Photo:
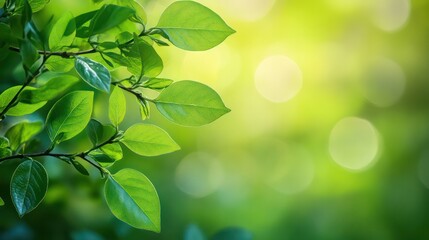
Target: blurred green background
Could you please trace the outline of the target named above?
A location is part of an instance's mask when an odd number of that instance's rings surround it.
[[[429,239],[429,109],[428,105],[429,91],[429,2],[425,0],[331,0],[198,0],[220,15],[237,32],[216,48],[203,52],[187,52],[171,47],[157,47],[166,67],[160,76],[178,80],[199,80],[218,91],[232,112],[210,125],[198,128],[186,128],[172,124],[154,112],[151,121],[166,129],[183,148],[178,153],[147,159],[126,151],[126,158],[113,167],[112,172],[125,167],[137,168],[152,180],[160,196],[162,212],[162,234],[132,229],[112,216],[101,196],[102,181],[95,170],[88,179],[66,165],[53,159],[45,159],[45,165],[50,175],[50,187],[46,199],[36,210],[19,220],[9,198],[9,181],[16,162],[2,164],[0,170],[0,193],[7,205],[0,208],[0,239],[181,239],[188,224],[195,223],[209,236],[226,227],[242,227],[250,231],[255,239]],[[94,8],[94,4],[87,0],[64,1],[51,0],[46,9],[37,15],[42,19],[69,9],[76,15]],[[155,26],[162,11],[173,1],[167,0],[141,1],[146,10],[150,27]],[[138,107],[131,96],[127,96],[128,110],[123,129],[139,120]],[[107,123],[106,96],[99,94],[94,116]],[[84,150],[90,143],[82,133],[80,138],[62,144],[62,150],[76,149],[76,144]],[[1,78],[19,74],[7,68],[14,63],[2,62]],[[44,119],[45,115],[36,116],[30,119]]]

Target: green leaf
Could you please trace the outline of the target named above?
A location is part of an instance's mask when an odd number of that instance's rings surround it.
[[[33,13],[42,10],[49,1],[50,0],[16,0],[16,9],[17,11],[21,11],[22,7],[24,6],[24,2],[27,1],[31,7],[31,9]]]
[[[77,171],[86,176],[89,176],[89,172],[86,170],[84,166],[80,164],[77,160],[73,159],[70,160],[70,161]]]
[[[110,92],[110,85],[111,77],[109,71],[103,65],[88,58],[77,56],[75,63],[75,68],[81,78],[90,85],[95,88],[108,93]]]
[[[145,24],[147,20],[147,18],[146,14],[142,5],[136,1],[134,0],[109,0],[104,2],[120,6],[128,7],[135,10],[136,13],[134,14],[133,18],[136,18],[131,20],[144,24]]]
[[[176,151],[180,149],[176,142],[162,129],[154,125],[148,124],[135,124],[126,130],[122,139],[121,142],[126,145],[129,149],[138,154],[144,156],[156,156]]]
[[[194,224],[190,224],[187,228],[184,235],[184,240],[205,240],[206,238],[201,230],[198,226]]]
[[[0,196],[0,206],[4,206],[5,204],[2,198]]]
[[[33,104],[30,104],[18,102],[15,106],[11,108],[7,111],[6,115],[13,116],[21,116],[33,113],[34,112],[42,107],[46,104],[46,101],[37,103]],[[14,97],[18,92],[21,87],[22,86],[15,86],[5,90],[0,96],[0,111],[3,111],[12,100]],[[35,88],[29,87],[24,88],[27,89],[33,89]]]
[[[115,129],[113,126],[109,125],[104,125],[94,119],[91,119],[86,128],[87,133],[90,139],[94,146],[98,145],[104,142],[115,134]]]
[[[49,112],[46,121],[46,125],[49,136],[52,142],[58,143],[72,138],[81,132],[85,128],[89,121],[92,113],[93,103],[93,92],[87,91],[76,91],[66,95],[55,103]]]
[[[13,126],[6,131],[5,136],[9,139],[10,143],[10,148],[14,151],[18,149],[20,145],[28,141],[40,132],[43,128],[43,123],[41,122],[21,122]]]
[[[38,88],[24,90],[19,96],[20,102],[29,103],[37,103],[46,101],[51,100],[58,97],[62,95],[73,85],[77,83],[80,80],[74,76],[68,75],[61,75],[55,77],[51,79],[42,86]]]
[[[91,157],[96,161],[100,163],[112,163],[120,160],[123,158],[123,154],[122,149],[119,143],[111,143],[113,144],[108,144],[100,148],[90,152],[90,157]]]
[[[153,231],[159,233],[161,229],[160,220],[160,202],[156,190],[153,185],[147,177],[138,171],[131,169],[124,169],[113,175],[108,177],[104,187],[106,201],[111,211],[117,218],[133,227]]]
[[[90,23],[89,30],[90,35],[95,35],[106,31],[112,28],[117,26],[126,20],[136,12],[130,8],[109,4],[103,6],[95,15],[92,19]]]
[[[143,40],[140,39],[135,36],[135,42],[131,48],[129,52],[125,52],[125,54],[128,58],[129,64],[128,70],[134,75],[138,77],[140,76],[155,77],[161,73],[163,68],[163,64],[162,60],[153,47]]]
[[[49,36],[49,46],[51,50],[58,50],[64,47],[70,46],[72,44],[76,34],[76,25],[73,16],[70,12],[67,12],[62,15],[62,17],[58,19],[56,23],[54,24]]]
[[[28,213],[37,207],[43,199],[47,191],[48,185],[48,177],[45,169],[42,164],[36,161],[30,160],[26,160],[17,167],[12,177],[10,186],[11,192],[12,201],[20,217],[21,217]]]
[[[247,230],[242,228],[234,227],[229,227],[231,228],[227,228],[220,231],[214,235],[213,240],[252,240],[253,238],[252,234]]]
[[[37,50],[31,42],[30,40],[23,40],[20,46],[20,53],[23,61],[23,65],[28,69],[30,69],[33,64],[39,59],[39,55]]]
[[[174,83],[161,92],[157,99],[155,99],[155,103],[158,110],[168,119],[177,124],[188,126],[201,126],[212,122],[230,111],[224,104],[221,98],[214,90],[203,84],[196,82],[187,80]]]
[[[125,57],[119,54],[112,52],[103,52],[103,56],[104,55],[110,58],[112,61],[121,66],[126,66],[126,67],[130,66],[130,64],[129,60]]]
[[[190,1],[179,1],[173,3],[165,10],[161,16],[157,27],[165,33],[170,41],[176,46],[186,50],[197,51],[206,50],[214,47],[224,41],[227,37],[235,32],[235,31],[226,24],[215,12],[196,2]]]
[[[46,61],[45,66],[49,71],[53,72],[57,72],[62,73],[69,72],[74,66],[74,61],[71,59],[63,58],[59,56],[52,56]]]
[[[0,148],[0,158],[2,158],[7,157],[12,155],[12,150],[9,148]]]
[[[139,104],[140,108],[140,113],[142,120],[145,120],[149,118],[150,116],[150,106],[147,100],[143,99],[140,99],[136,98]]]
[[[161,90],[168,87],[169,86],[173,83],[173,80],[161,78],[153,78],[146,81],[142,84],[142,87],[151,89],[156,90]]]
[[[123,120],[125,116],[126,110],[126,102],[125,97],[122,91],[119,87],[114,87],[109,99],[109,118],[111,122],[114,126],[118,126]]]
[[[0,139],[0,148],[5,148],[10,146],[10,143],[8,138],[1,136]]]

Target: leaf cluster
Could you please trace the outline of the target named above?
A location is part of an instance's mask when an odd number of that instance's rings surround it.
[[[113,174],[107,169],[124,158],[122,150],[124,146],[141,156],[156,156],[180,150],[179,145],[159,126],[143,122],[150,117],[152,105],[169,120],[182,126],[201,126],[212,122],[230,111],[216,92],[208,86],[192,80],[176,81],[159,77],[163,69],[163,62],[155,48],[172,45],[182,49],[193,51],[207,50],[221,43],[234,32],[215,12],[198,3],[191,1],[178,1],[167,7],[160,17],[157,25],[149,28],[146,22],[147,16],[142,6],[134,0],[112,0],[102,1],[98,9],[75,16],[70,11],[54,17],[43,27],[36,26],[33,14],[43,9],[49,0],[6,0],[0,11],[0,58],[19,55],[22,60],[20,66],[25,74],[21,84],[4,90],[0,95],[0,116],[2,120],[9,116],[24,116],[39,112],[50,101],[54,102],[43,122],[22,120],[10,127],[0,139],[0,163],[10,160],[21,160],[11,179],[11,196],[13,204],[21,217],[36,208],[43,199],[48,189],[48,174],[40,160],[46,157],[56,158],[68,164],[84,175],[90,175],[83,162],[97,168],[105,182],[104,190],[106,202],[114,216],[134,227],[157,232],[161,231],[159,198],[154,186],[145,175],[133,169],[125,168]],[[56,145],[74,138],[84,130],[93,145],[87,150],[75,153],[63,153],[56,150]],[[125,117],[127,106],[125,94],[130,94],[138,103],[142,121],[122,131],[120,126]],[[108,113],[110,123],[103,123],[93,118],[94,94],[110,94]],[[42,150],[36,142],[38,134],[43,131],[48,134],[50,146]],[[82,80],[91,90],[72,90]],[[150,98],[144,94],[147,89],[158,93],[156,98]],[[5,202],[0,197],[0,207]]]

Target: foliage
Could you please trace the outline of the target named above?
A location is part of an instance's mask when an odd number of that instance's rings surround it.
[[[157,232],[161,231],[160,218],[160,204],[155,188],[146,176],[134,169],[125,169],[113,174],[107,169],[123,158],[122,146],[142,156],[156,156],[176,151],[180,148],[167,132],[153,124],[137,123],[125,130],[120,130],[120,124],[125,119],[126,101],[124,93],[130,94],[138,100],[143,121],[150,117],[150,103],[154,104],[161,114],[173,122],[185,126],[199,126],[210,123],[230,111],[215,91],[203,84],[189,80],[174,82],[170,79],[158,78],[163,68],[162,60],[153,45],[168,46],[168,41],[180,48],[193,51],[209,49],[219,44],[234,32],[217,14],[200,4],[192,1],[178,1],[169,6],[161,16],[158,25],[152,28],[146,27],[146,14],[139,4],[133,0],[121,1],[101,1],[100,9],[75,16],[69,12],[64,13],[55,23],[49,22],[40,28],[35,24],[33,14],[43,9],[49,0],[6,0],[0,11],[0,54],[2,58],[19,55],[22,60],[19,66],[25,74],[21,85],[9,87],[0,94],[0,117],[4,125],[6,116],[23,116],[41,111],[50,101],[56,101],[47,114],[45,122],[21,120],[6,130],[4,137],[0,137],[0,163],[10,160],[20,160],[11,180],[11,195],[14,206],[21,217],[33,210],[42,202],[48,188],[48,174],[40,160],[49,157],[64,161],[84,175],[90,174],[80,162],[86,162],[97,169],[105,180],[105,199],[112,213],[119,219],[134,227]],[[85,130],[93,146],[79,153],[62,153],[54,150],[59,143],[72,139]],[[110,94],[108,113],[110,124],[104,124],[92,118],[94,94]],[[48,135],[51,145],[41,150],[34,142],[36,135],[43,131]],[[76,91],[70,91],[82,79],[92,90],[80,89]],[[148,89],[159,92],[158,98],[149,98],[143,93]],[[126,31],[122,29],[134,29],[137,31]],[[0,197],[0,205],[5,204]],[[124,69],[128,70],[124,76]]]

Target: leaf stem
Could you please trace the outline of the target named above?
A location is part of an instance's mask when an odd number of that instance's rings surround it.
[[[147,98],[141,95],[140,93],[133,91],[133,89],[125,87],[117,83],[112,83],[112,84],[117,86],[122,89],[134,95],[140,100],[144,101],[144,100],[154,103],[155,101],[155,100]]]

